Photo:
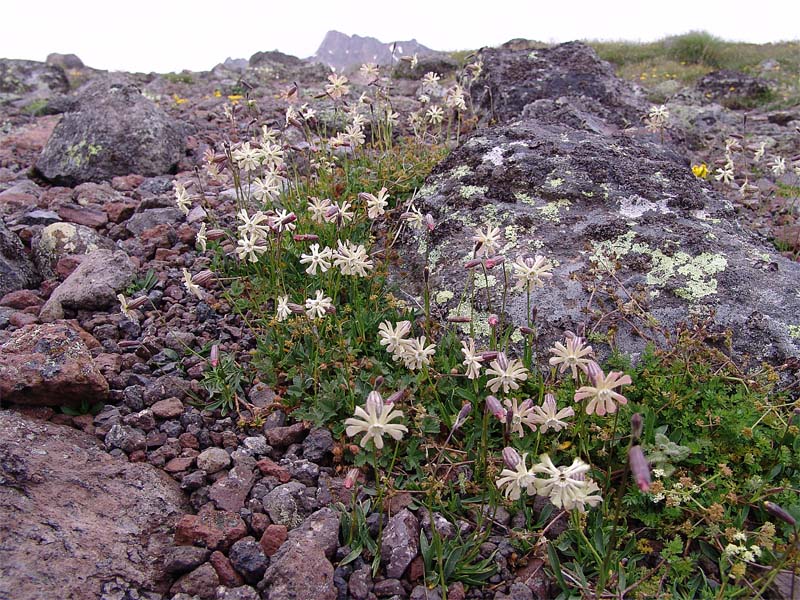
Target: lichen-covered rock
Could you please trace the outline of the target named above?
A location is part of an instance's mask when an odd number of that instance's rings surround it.
[[[0,297],[10,292],[33,287],[38,284],[39,278],[32,261],[26,254],[23,244],[17,235],[9,230],[2,219],[0,219]]]
[[[696,87],[701,93],[703,99],[720,102],[727,107],[733,109],[751,107],[755,104],[769,99],[771,92],[770,83],[764,79],[736,71],[723,69],[709,73],[698,80]]]
[[[92,404],[104,399],[108,395],[109,385],[93,361],[91,353],[75,330],[65,324],[50,324],[38,325],[32,324],[15,331],[9,340],[0,345],[0,399],[8,402],[39,406],[75,405],[85,401]]]
[[[147,176],[167,174],[174,171],[184,151],[184,132],[182,127],[151,101],[143,96],[138,88],[130,82],[103,78],[88,83],[79,93],[75,107],[65,114],[53,133],[36,164],[36,169],[47,179],[57,184],[74,185],[89,181],[98,182],[111,179],[115,176],[134,173]]]
[[[478,54],[484,65],[483,74],[470,87],[474,105],[482,110],[486,122],[508,122],[520,117],[527,106],[541,99],[567,101],[587,113],[600,118],[610,126],[623,128],[640,123],[647,106],[642,92],[616,77],[612,65],[599,59],[592,47],[580,42],[570,42],[549,48],[529,49],[488,48]]]
[[[403,509],[389,520],[383,531],[381,547],[381,559],[386,569],[386,573],[389,578],[400,579],[408,566],[417,555],[419,550],[420,525],[416,516],[407,509]]]
[[[40,318],[44,321],[52,321],[63,318],[64,308],[79,309],[105,309],[117,303],[117,296],[132,280],[135,273],[135,267],[124,251],[97,250],[86,256],[79,266],[54,291],[40,312]]]
[[[0,101],[11,101],[23,98],[27,102],[45,99],[57,94],[62,94],[67,92],[69,88],[69,83],[64,72],[60,67],[40,62],[27,60],[0,59]]]
[[[176,482],[150,465],[115,459],[98,447],[94,437],[73,428],[25,418],[14,412],[0,410],[0,597],[18,600],[37,600],[55,595],[61,598],[159,598],[169,589],[170,579],[163,566],[171,528],[185,508],[183,496]],[[133,588],[138,596],[102,594],[120,586]]]
[[[47,279],[56,278],[56,267],[59,260],[70,255],[81,255],[88,254],[98,249],[114,249],[114,242],[100,235],[92,228],[82,225],[64,222],[48,224],[33,242],[33,255],[40,273]]]

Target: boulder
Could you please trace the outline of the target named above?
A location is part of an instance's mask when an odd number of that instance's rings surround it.
[[[40,273],[46,278],[50,279],[58,277],[56,268],[59,260],[71,255],[86,255],[100,248],[109,249],[114,249],[114,242],[100,235],[93,229],[84,225],[65,222],[58,222],[47,225],[33,241],[33,256]]]
[[[0,218],[0,297],[10,292],[37,286],[40,279],[33,263],[25,252],[25,248],[18,236],[7,228],[4,221]]]
[[[79,333],[66,324],[31,324],[16,330],[7,341],[0,346],[0,399],[7,402],[39,406],[59,406],[87,402],[92,404],[104,399],[108,395],[109,385],[95,364],[89,351]]]
[[[709,73],[698,80],[696,87],[702,94],[702,99],[718,102],[731,109],[750,108],[755,105],[769,100],[772,93],[770,82],[764,79],[736,71],[723,69]]]
[[[521,116],[526,106],[542,98],[563,103],[567,100],[586,113],[602,119],[610,126],[624,128],[641,123],[641,118],[646,113],[647,105],[642,91],[616,77],[612,64],[599,59],[592,48],[582,42],[570,42],[549,48],[512,50],[503,48],[484,49],[478,54],[484,65],[483,73],[470,87],[474,106],[482,110],[484,122],[508,122]]]
[[[69,83],[62,68],[37,61],[5,59],[0,58],[0,101],[11,101],[23,98],[25,102],[32,102],[38,100],[44,100],[54,95],[66,93],[69,89]]]
[[[419,551],[420,525],[416,516],[409,509],[404,509],[390,518],[382,534],[381,551],[381,559],[386,569],[387,577],[397,579],[401,578],[407,567],[417,555]]]
[[[182,126],[151,101],[143,96],[135,85],[126,81],[102,78],[91,82],[82,88],[71,111],[66,113],[54,131],[36,164],[36,168],[43,177],[54,183],[71,186],[90,181],[98,182],[133,173],[147,176],[173,173],[184,152],[184,132]]]
[[[49,53],[46,59],[46,63],[49,65],[53,65],[61,68],[65,70],[79,69],[83,69],[85,66],[81,59],[76,55],[71,53],[67,54],[55,53]]]
[[[106,309],[118,302],[117,296],[133,279],[135,272],[134,265],[123,251],[102,250],[96,250],[84,258],[80,265],[55,289],[41,310],[40,317],[43,321],[52,321],[63,318],[64,308],[77,309]]]
[[[522,119],[478,131],[439,166],[420,192],[420,211],[432,213],[438,225],[431,235],[414,239],[418,268],[427,262],[434,291],[446,315],[471,314],[459,300],[468,275],[463,265],[472,257],[473,235],[490,225],[500,228],[498,251],[508,260],[485,275],[480,268],[475,271],[478,332],[488,336],[487,316],[503,306],[503,268],[514,286],[514,260],[541,254],[554,263],[553,278],[532,292],[540,348],[547,348],[568,330],[592,329],[605,314],[596,332],[614,334],[613,347],[636,358],[650,339],[663,342],[660,332],[674,332],[683,323],[696,319],[708,323],[712,332],[733,331],[733,353],[739,358],[779,363],[800,353],[797,317],[800,301],[795,291],[800,272],[799,264],[783,258],[764,240],[737,221],[733,207],[706,182],[693,177],[688,161],[653,135],[616,129],[633,117],[633,105],[625,100],[636,96],[622,81],[609,79],[604,63],[586,61],[592,56],[582,45],[564,45],[551,50],[562,54],[563,64],[533,68],[541,58],[489,55],[487,81],[500,81],[491,70],[496,63],[504,74],[513,60],[534,62],[494,101],[500,115],[511,116],[522,108]],[[510,291],[505,302],[506,324],[527,325],[527,299],[525,291]],[[531,98],[543,94],[562,94],[561,78],[568,93],[573,78],[604,83],[585,87],[598,101],[591,106],[581,97]],[[561,104],[573,120],[536,112],[539,103]],[[586,73],[566,74],[563,65],[584,65]],[[563,54],[571,47],[577,52],[577,59]]]
[[[29,600],[51,597],[55,589],[61,598],[129,597],[102,595],[111,581],[118,587],[137,590],[140,598],[162,595],[169,590],[170,579],[163,566],[170,539],[169,532],[184,509],[184,499],[176,483],[151,465],[116,459],[99,448],[94,437],[72,428],[43,421],[29,420],[14,412],[0,410],[0,597]]]

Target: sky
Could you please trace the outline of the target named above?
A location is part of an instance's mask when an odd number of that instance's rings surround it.
[[[463,50],[497,45],[515,37],[548,42],[562,42],[576,39],[650,41],[699,29],[725,39],[761,43],[800,39],[800,3],[796,0],[661,0],[485,0],[479,3],[472,0],[405,0],[397,2],[342,0],[241,0],[195,0],[0,0],[0,57],[43,61],[50,52],[76,53],[87,66],[109,70],[170,72],[184,70],[205,71],[228,58],[248,58],[257,51],[277,50],[300,57],[313,55],[328,30],[375,37],[385,42],[413,39],[435,50]]]

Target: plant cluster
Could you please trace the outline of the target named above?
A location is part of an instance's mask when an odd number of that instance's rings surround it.
[[[238,413],[242,427],[263,418],[263,410],[247,402],[248,389],[257,382],[271,386],[292,416],[330,426],[339,442],[337,459],[354,499],[343,511],[342,540],[353,549],[346,563],[362,554],[379,567],[381,535],[372,535],[366,518],[399,490],[408,491],[433,522],[437,515],[468,523],[456,536],[445,536],[434,526],[420,541],[428,583],[446,588],[452,581],[481,586],[495,570],[494,559],[479,552],[493,528],[493,513],[503,504],[524,516],[524,526],[509,533],[520,555],[546,558],[563,595],[631,597],[744,597],[767,590],[778,569],[795,564],[797,535],[790,521],[800,510],[797,500],[800,442],[793,403],[770,369],[745,374],[707,343],[708,333],[700,323],[677,332],[660,332],[670,346],[652,349],[634,368],[615,354],[602,366],[584,331],[568,333],[550,349],[548,364],[535,364],[537,336],[535,302],[554,275],[546,254],[505,257],[500,250],[500,229],[490,221],[474,231],[473,246],[463,253],[465,310],[441,323],[432,313],[427,271],[423,273],[420,297],[393,284],[390,274],[402,270],[400,240],[429,234],[438,224],[415,204],[414,193],[470,118],[468,87],[481,72],[475,62],[447,89],[433,72],[420,81],[419,108],[406,117],[408,136],[397,135],[401,117],[394,111],[377,67],[365,64],[360,74],[366,90],[356,99],[349,79],[334,73],[318,96],[306,102],[295,85],[284,92],[287,108],[280,129],[260,123],[256,106],[248,100],[225,106],[232,138],[225,146],[207,151],[204,172],[196,181],[175,181],[175,202],[186,213],[201,202],[209,216],[197,231],[197,247],[207,259],[206,270],[183,273],[186,290],[202,299],[219,289],[221,298],[252,332],[256,345],[247,353],[235,357],[217,345],[211,348],[205,382],[207,409]],[[474,313],[476,297],[490,270],[503,282],[502,303],[489,319],[489,336],[478,335]],[[227,214],[213,209],[203,190],[210,180],[231,182],[236,195]],[[505,300],[509,294],[525,294],[528,310],[524,326],[507,321]],[[648,116],[652,128],[663,132],[670,114],[658,106]],[[122,311],[135,320],[145,301],[121,297]]]

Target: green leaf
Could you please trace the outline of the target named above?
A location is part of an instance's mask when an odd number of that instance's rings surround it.
[[[568,591],[569,589],[563,577],[561,570],[561,564],[555,547],[552,542],[548,542],[547,549],[548,557],[551,569],[560,587],[564,591]]]

